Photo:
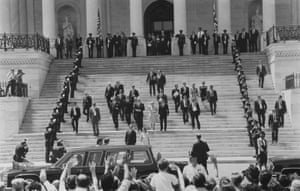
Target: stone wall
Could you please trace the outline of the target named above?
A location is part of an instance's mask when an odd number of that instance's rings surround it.
[[[2,141],[15,134],[18,133],[23,120],[29,100],[28,98],[10,97],[0,97],[0,126],[0,141]]]
[[[40,94],[45,80],[48,73],[50,64],[52,60],[52,57],[45,53],[32,50],[18,50],[10,51],[12,50],[5,52],[0,51],[0,81],[7,81],[7,74],[11,68],[18,69],[22,69],[25,74],[23,77],[23,82],[28,84],[28,96],[34,98],[38,98]]]
[[[267,59],[268,57],[268,63],[270,66],[272,77],[275,87],[278,92],[282,91],[285,88],[283,79],[288,75],[292,74],[293,73],[300,73],[300,43],[298,42],[291,41],[287,41],[285,42],[277,43],[269,45],[266,49]]]

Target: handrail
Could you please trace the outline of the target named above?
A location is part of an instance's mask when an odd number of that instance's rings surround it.
[[[266,33],[267,45],[281,41],[296,40],[300,40],[300,25],[291,25],[281,26],[277,26],[273,25]]]
[[[39,50],[48,53],[50,53],[50,40],[37,33],[33,34],[10,33],[9,33],[4,33],[0,34],[0,49],[4,49],[5,52],[9,49],[13,49],[11,50],[18,49],[30,49]]]
[[[287,89],[291,89],[300,88],[300,73],[294,73],[292,74],[287,76],[283,79],[284,89],[289,90]]]

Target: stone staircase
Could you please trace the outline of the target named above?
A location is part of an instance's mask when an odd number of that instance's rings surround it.
[[[81,106],[83,96],[86,91],[91,95],[101,111],[100,135],[110,138],[112,144],[124,144],[124,137],[127,126],[124,122],[120,122],[119,130],[115,131],[112,120],[108,110],[104,96],[105,87],[109,81],[113,84],[118,80],[125,85],[125,95],[129,93],[130,87],[134,84],[139,91],[141,98],[146,107],[155,97],[149,97],[149,88],[145,81],[146,75],[150,68],[159,69],[166,73],[167,79],[165,90],[169,100],[170,114],[168,118],[168,131],[161,134],[158,123],[155,131],[149,131],[150,138],[154,152],[160,152],[167,158],[179,158],[186,157],[192,145],[195,141],[195,134],[200,131],[192,129],[190,124],[183,125],[181,113],[175,113],[174,104],[171,98],[171,91],[176,83],[180,86],[186,81],[190,87],[194,82],[198,88],[204,80],[207,85],[213,85],[218,92],[219,99],[216,116],[210,116],[208,103],[200,104],[201,110],[200,118],[201,126],[200,132],[208,143],[213,153],[219,157],[252,157],[254,148],[248,147],[248,138],[242,111],[239,90],[237,84],[236,75],[233,69],[232,56],[219,56],[157,57],[120,58],[106,59],[83,59],[83,68],[80,72],[79,82],[75,96],[71,101],[76,101]],[[52,109],[55,105],[65,76],[72,68],[72,60],[57,60],[51,66],[40,98],[30,100],[20,133],[8,138],[5,143],[0,145],[0,162],[10,162],[16,143],[25,138],[29,139],[30,151],[28,155],[29,160],[38,161],[44,161],[44,140],[43,133],[49,121]],[[258,59],[266,61],[265,54],[246,54],[242,56],[245,72],[248,78],[249,94],[254,101],[257,95],[263,95],[271,109],[274,105],[277,95],[273,87],[271,76],[266,76],[264,89],[258,89],[257,80],[255,73],[255,69]],[[79,122],[79,135],[75,135],[72,130],[70,116],[65,114],[66,123],[62,123],[62,132],[58,136],[64,140],[67,149],[95,145],[96,139],[92,134],[91,124],[86,122],[84,115]],[[280,129],[279,138],[279,144],[270,146],[270,152],[271,156],[284,155],[292,155],[300,150],[298,138],[300,131],[291,128],[290,121],[286,115],[286,128]],[[146,108],[144,120],[144,126],[149,128],[148,113]],[[270,130],[267,130],[267,137],[270,141]]]

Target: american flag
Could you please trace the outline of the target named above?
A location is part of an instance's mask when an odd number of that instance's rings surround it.
[[[213,0],[213,18],[214,30],[218,31],[218,23],[216,11],[216,0]]]
[[[97,34],[100,35],[102,34],[101,24],[100,11],[98,7],[97,23]]]

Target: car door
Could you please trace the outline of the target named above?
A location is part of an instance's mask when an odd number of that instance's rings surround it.
[[[96,173],[98,178],[100,178],[100,176],[104,174],[105,166],[104,166],[105,164],[101,161],[103,161],[103,157],[104,157],[103,151],[99,150],[97,151],[90,151],[87,158],[87,164],[88,166],[91,162],[95,162],[96,164]]]
[[[60,163],[59,162],[59,167],[63,170],[68,162],[72,162],[73,163],[73,167],[71,169],[71,174],[75,174],[76,175],[82,173],[87,173],[89,172],[89,168],[86,162],[87,157],[88,153],[89,152],[80,151],[82,152],[74,152],[68,155],[65,159],[65,160]]]

